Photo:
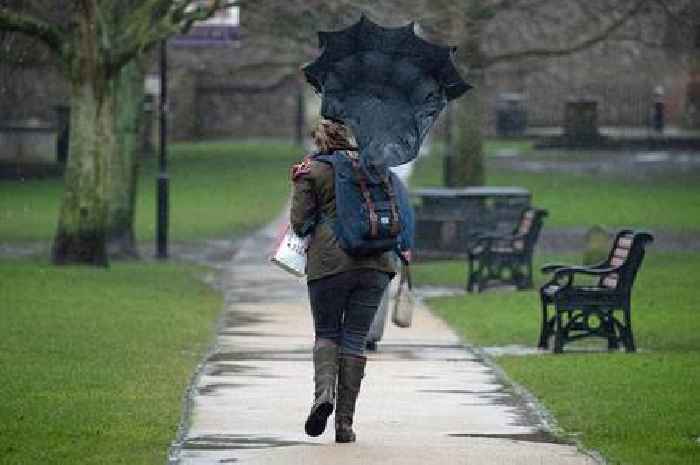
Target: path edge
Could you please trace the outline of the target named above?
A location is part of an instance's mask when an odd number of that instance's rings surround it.
[[[220,292],[223,298],[223,303],[210,334],[211,340],[192,373],[190,377],[181,401],[181,414],[175,436],[168,447],[166,459],[166,465],[179,465],[181,461],[181,453],[192,423],[192,414],[194,410],[194,397],[208,361],[220,348],[218,335],[225,326],[226,317],[230,306],[229,297],[225,291],[222,282],[227,272],[226,268],[205,261],[195,260],[198,265],[205,267],[214,275],[215,279],[207,279],[207,275],[203,275],[198,278],[206,285],[215,291]],[[276,227],[281,219],[277,218],[272,221],[250,232],[246,235],[234,241],[237,247],[228,263],[233,264],[241,254],[247,242],[257,235],[263,234],[272,227]]]
[[[514,396],[521,401],[528,414],[532,415],[546,431],[576,447],[577,451],[589,457],[599,465],[610,465],[599,451],[585,447],[578,434],[568,432],[561,427],[554,416],[549,410],[529,389],[517,382],[497,363],[493,357],[479,346],[470,342],[459,333],[430,305],[421,297],[419,303],[436,318],[442,321],[458,338],[465,351],[470,352],[481,362],[494,371],[496,378],[507,388],[511,389]]]

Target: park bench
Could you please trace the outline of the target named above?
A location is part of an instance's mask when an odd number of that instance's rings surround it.
[[[638,270],[643,260],[646,245],[654,240],[650,233],[622,230],[617,233],[607,258],[599,264],[592,266],[545,265],[541,271],[545,273],[554,273],[553,277],[541,287],[540,293],[542,309],[542,321],[538,348],[547,349],[549,337],[554,336],[554,353],[561,353],[566,343],[585,337],[600,337],[608,340],[608,349],[618,349],[621,342],[627,352],[635,352],[635,345],[631,322],[631,291]],[[582,283],[583,276],[588,276],[594,283]],[[554,306],[553,316],[549,316],[549,306]],[[622,312],[622,319],[616,317],[616,312]]]
[[[512,232],[513,224],[519,220],[522,210],[530,206],[531,193],[522,187],[499,186],[481,186],[461,188],[433,188],[419,189],[412,191],[415,209],[415,226],[416,232],[414,254],[417,260],[467,258],[468,250],[467,246],[472,238],[479,234],[492,233],[504,234]]]
[[[472,292],[476,289],[480,292],[493,282],[512,283],[519,289],[532,288],[532,256],[544,219],[548,214],[546,210],[529,207],[522,210],[520,217],[511,233],[504,235],[482,234],[475,237],[468,251],[468,267],[467,291]]]

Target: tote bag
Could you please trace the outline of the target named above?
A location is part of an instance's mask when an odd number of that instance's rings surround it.
[[[403,328],[411,327],[412,319],[415,303],[415,297],[413,293],[409,265],[402,264],[399,284],[394,299],[394,303],[392,311],[392,322],[397,326]]]

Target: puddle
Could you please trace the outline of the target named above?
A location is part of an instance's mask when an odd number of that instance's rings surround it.
[[[262,350],[250,351],[224,352],[213,353],[207,360],[209,362],[226,362],[260,360],[283,361],[290,361],[311,360],[311,354],[310,350],[303,349],[296,351],[266,351]]]
[[[464,346],[460,344],[382,344],[381,347],[387,351],[397,350],[422,349],[443,349],[464,350]]]
[[[497,157],[507,158],[510,157],[517,157],[521,154],[520,153],[517,149],[509,148],[507,148],[497,149],[494,155]]]
[[[50,249],[50,244],[46,244],[42,242],[35,242],[37,243],[23,244],[0,244],[0,257],[9,258],[25,258],[43,254],[45,251]]]
[[[563,173],[568,172],[594,174],[602,174],[619,176],[629,179],[653,179],[660,176],[667,177],[671,174],[680,173],[697,172],[700,167],[700,158],[696,153],[685,151],[639,151],[635,152],[616,153],[598,152],[587,153],[583,156],[568,155],[565,159],[542,158],[534,159],[524,159],[517,157],[492,157],[487,162],[493,167],[514,169],[520,171],[542,173]]]
[[[478,395],[493,394],[500,394],[504,393],[503,389],[499,389],[493,390],[469,390],[447,389],[427,389],[419,390],[418,392],[432,393],[445,394],[474,394]]]
[[[439,297],[446,297],[466,295],[466,291],[462,288],[453,287],[433,286],[421,286],[415,288],[415,293],[419,298],[423,299]]]
[[[556,437],[550,433],[545,431],[539,431],[531,433],[509,434],[463,433],[451,433],[447,436],[454,437],[482,438],[499,439],[504,439],[518,441],[555,444],[569,444],[569,443]]]
[[[464,356],[456,356],[450,357],[446,356],[445,352],[439,350],[435,351],[417,350],[404,349],[394,350],[384,350],[383,349],[376,352],[382,356],[380,357],[371,354],[367,357],[372,360],[372,363],[402,362],[423,361],[458,362],[473,362],[479,360],[472,357]]]
[[[496,405],[517,408],[521,407],[518,403],[517,399],[512,395],[508,393],[501,393],[497,394],[487,395],[481,396],[487,400],[489,405]]]
[[[257,315],[249,314],[251,313],[235,312],[229,312],[225,315],[223,323],[224,327],[229,328],[258,324],[264,323],[268,320]]]
[[[216,365],[207,367],[204,374],[207,376],[218,376],[244,373],[249,374],[250,372],[258,370],[258,368],[251,366],[236,364],[216,364]]]
[[[670,160],[670,154],[667,152],[648,152],[646,153],[640,153],[634,156],[634,160],[637,162],[647,163],[652,162],[662,162]]]
[[[480,350],[493,357],[506,356],[520,356],[539,355],[549,353],[548,351],[539,349],[535,347],[531,347],[519,345],[508,345],[506,346],[502,346],[484,347]]]
[[[412,361],[430,361],[457,362],[479,361],[471,353],[467,351],[463,345],[459,344],[381,344],[375,353],[382,356],[376,358],[374,354],[369,355],[373,362]]]
[[[191,438],[185,441],[182,447],[183,450],[234,450],[263,449],[281,447],[319,445],[314,443],[279,439],[281,438],[249,435],[209,435]]]
[[[237,369],[237,365],[231,365],[220,364],[208,369],[205,374],[211,377],[228,376],[232,375],[241,374],[249,378],[274,379],[278,379],[282,378],[281,376],[269,374],[261,373],[252,373],[248,370],[243,370]]]
[[[244,384],[228,383],[213,383],[201,387],[197,390],[199,395],[215,395],[219,391],[225,389],[230,389],[237,388],[245,386]]]
[[[299,297],[298,293],[291,293],[284,295],[280,293],[276,293],[273,295],[266,295],[262,293],[241,292],[237,292],[226,297],[227,303],[252,304],[265,303],[269,304],[278,303],[287,303],[291,300],[298,299]]]
[[[252,337],[261,338],[265,337],[284,338],[288,338],[297,337],[299,336],[279,333],[265,332],[249,331],[227,330],[219,331],[219,335],[223,336],[242,337]]]

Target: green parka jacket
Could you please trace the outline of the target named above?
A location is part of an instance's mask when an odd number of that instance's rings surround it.
[[[333,225],[336,217],[334,175],[333,166],[324,162],[315,160],[310,156],[292,167],[293,192],[290,219],[291,225],[295,233],[300,236],[311,234],[307,256],[307,280],[311,281],[347,271],[358,269],[373,269],[389,273],[393,276],[395,272],[390,252],[370,257],[352,257],[342,250],[333,230]]]

